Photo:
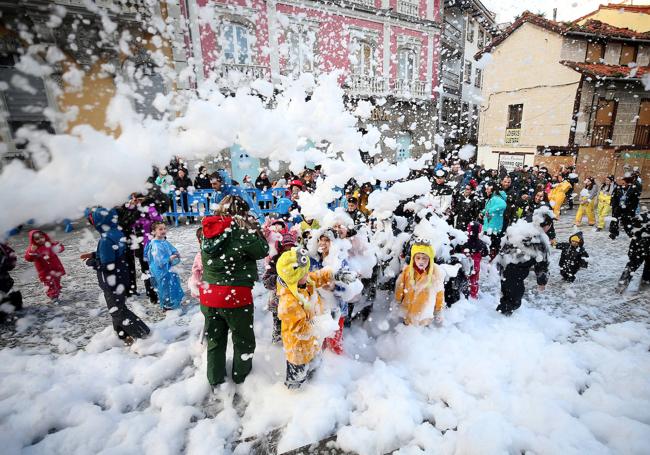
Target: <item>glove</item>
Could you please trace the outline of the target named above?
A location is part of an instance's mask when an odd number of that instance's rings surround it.
[[[346,284],[349,284],[355,281],[358,277],[357,273],[347,268],[343,268],[336,273],[334,277],[335,281],[339,281]]]
[[[442,312],[440,311],[434,311],[434,324],[439,327],[442,326],[443,321]]]

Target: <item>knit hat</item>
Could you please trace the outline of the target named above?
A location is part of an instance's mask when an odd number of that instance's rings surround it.
[[[435,257],[435,253],[431,245],[428,243],[416,241],[411,247],[411,251],[410,260],[408,266],[408,276],[411,281],[415,283],[415,261],[414,259],[416,254],[421,253],[426,254],[429,258],[429,265],[427,275],[428,275],[427,284],[431,283],[433,274],[433,264]]]
[[[292,248],[281,255],[277,262],[276,267],[277,272],[280,283],[289,289],[289,290],[298,300],[304,304],[306,303],[305,298],[298,293],[298,283],[309,271],[310,265],[310,261],[306,250],[297,248]]]

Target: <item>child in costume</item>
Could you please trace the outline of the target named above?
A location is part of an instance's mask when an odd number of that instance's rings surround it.
[[[587,268],[588,264],[586,260],[589,256],[584,247],[584,239],[581,232],[576,233],[571,235],[568,242],[564,242],[557,244],[557,248],[562,250],[559,263],[561,275],[564,281],[572,283],[571,282],[575,281],[576,274],[580,268]]]
[[[150,266],[150,271],[155,284],[161,308],[164,311],[176,309],[179,307],[184,296],[181,284],[180,278],[176,272],[172,271],[172,267],[180,263],[180,256],[176,248],[171,245],[166,239],[166,225],[162,222],[154,222],[152,226],[153,239],[147,245],[145,251],[145,255]]]
[[[63,244],[51,240],[49,236],[44,232],[40,230],[31,230],[29,233],[29,245],[25,252],[24,259],[29,262],[33,262],[38,273],[39,279],[45,286],[47,295],[55,304],[58,300],[61,289],[61,278],[66,272],[57,254],[63,252],[64,248]]]

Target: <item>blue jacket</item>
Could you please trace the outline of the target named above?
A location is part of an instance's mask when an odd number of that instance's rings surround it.
[[[93,224],[95,228],[101,235],[96,252],[96,257],[100,264],[104,266],[108,264],[114,263],[125,254],[126,250],[125,238],[122,232],[118,228],[118,214],[116,209],[108,209],[101,207],[97,207],[91,214]]]
[[[161,308],[171,309],[175,309],[179,307],[184,296],[184,293],[179,275],[171,270],[172,266],[180,263],[180,259],[176,258],[170,262],[171,255],[178,254],[178,250],[167,241],[154,239],[147,244],[144,254],[150,267],[150,272],[152,279],[155,284],[157,291]]]
[[[482,212],[484,216],[483,223],[483,230],[488,234],[495,233],[499,233],[503,230],[504,218],[504,213],[506,209],[506,194],[502,191],[498,191],[493,194],[487,202],[483,211]]]

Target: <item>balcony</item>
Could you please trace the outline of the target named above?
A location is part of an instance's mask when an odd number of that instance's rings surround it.
[[[225,63],[219,66],[217,70],[218,78],[218,82],[221,88],[232,90],[234,90],[240,87],[249,85],[252,82],[259,79],[270,81],[270,70],[267,66]]]
[[[386,79],[377,76],[355,75],[353,74],[348,77],[347,84],[347,89],[350,95],[355,96],[383,96],[387,94],[387,88]]]
[[[611,145],[611,141],[613,130],[613,125],[595,125],[593,129],[591,145],[594,146],[604,146]]]
[[[376,7],[375,2],[374,0],[348,0],[348,2],[354,5],[357,5],[362,6],[368,8],[374,8]]]
[[[445,92],[458,95],[460,94],[461,85],[460,80],[460,75],[451,71],[447,70],[442,70],[442,84]]]
[[[447,20],[444,21],[443,39],[443,43],[452,48],[462,48],[463,44],[463,35],[461,31],[458,27]]]
[[[637,125],[636,128],[633,143],[633,145],[644,146],[650,146],[650,125]]]
[[[392,94],[397,97],[410,98],[429,99],[429,94],[427,91],[427,85],[426,81],[398,79],[392,83]]]
[[[146,10],[148,9],[146,0],[95,0],[93,3],[98,7],[107,9],[109,13],[126,14],[136,14],[142,10]],[[56,4],[68,7],[77,8],[87,10],[86,1],[84,0],[53,0]]]
[[[417,2],[406,0],[397,0],[397,12],[404,15],[414,17],[419,17],[419,6]]]

